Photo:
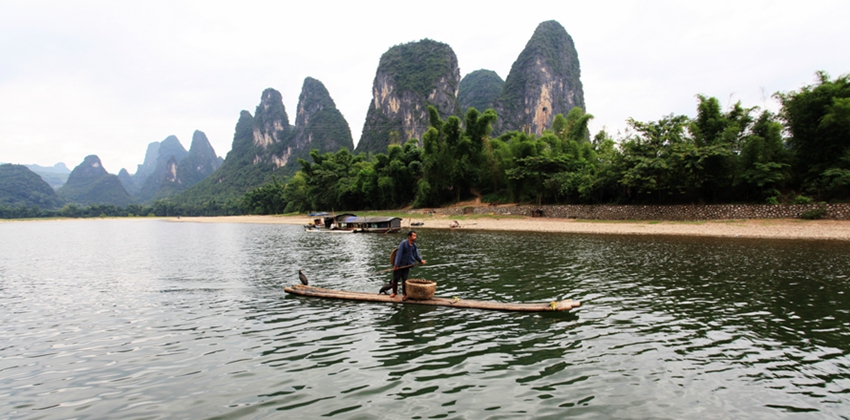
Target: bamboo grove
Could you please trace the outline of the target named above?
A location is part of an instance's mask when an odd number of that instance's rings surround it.
[[[338,209],[350,210],[436,207],[479,196],[489,202],[515,202],[545,204],[599,204],[768,203],[824,201],[847,201],[850,197],[850,86],[847,75],[834,80],[820,71],[818,83],[795,92],[775,95],[783,107],[778,115],[756,108],[745,108],[739,102],[724,111],[716,98],[699,95],[695,119],[673,114],[651,122],[629,120],[627,133],[616,141],[604,130],[591,137],[587,126],[593,116],[576,107],[567,116],[557,115],[550,129],[539,136],[515,131],[491,138],[490,126],[498,117],[493,110],[480,112],[470,107],[463,121],[454,115],[443,121],[431,107],[430,126],[420,141],[415,138],[375,156],[353,155],[345,148],[335,153],[311,153],[312,162],[300,159],[301,169],[286,183],[275,181],[246,193],[242,201],[244,212],[262,214]]]

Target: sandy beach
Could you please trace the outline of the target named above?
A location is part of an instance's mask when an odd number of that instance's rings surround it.
[[[452,218],[448,216],[415,216],[404,218],[402,225],[404,230],[409,229],[410,223],[423,222],[423,226],[414,227],[414,229],[449,229],[453,220],[457,220],[460,225],[459,230],[521,231],[630,235],[659,235],[759,238],[822,240],[850,241],[850,221],[821,220],[777,219],[703,221],[607,221],[520,217],[497,217],[489,216],[462,218]],[[187,217],[167,219],[176,222],[229,223],[256,223],[306,225],[311,221],[311,217],[305,216],[237,216],[215,217]]]

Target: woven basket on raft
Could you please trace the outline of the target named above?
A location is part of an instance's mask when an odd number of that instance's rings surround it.
[[[408,279],[405,284],[406,293],[408,299],[419,300],[425,300],[432,299],[436,290],[436,282],[424,279]]]

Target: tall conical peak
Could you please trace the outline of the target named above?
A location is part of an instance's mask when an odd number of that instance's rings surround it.
[[[179,162],[178,180],[187,187],[199,182],[214,172],[221,164],[206,136],[202,131],[194,131],[192,143],[188,156]]]
[[[189,155],[194,155],[198,154],[209,155],[216,157],[215,152],[204,132],[197,130],[193,133],[192,142],[189,151]]]
[[[500,118],[496,123],[496,132],[519,130],[539,134],[551,125],[556,114],[566,115],[574,107],[585,108],[578,56],[572,39],[563,27],[557,21],[547,21],[539,24],[531,38],[512,66],[501,95],[495,105]]]
[[[326,108],[336,109],[335,104],[323,83],[316,79],[307,76],[304,81],[299,99],[295,127],[303,127],[309,124],[309,117],[319,111]]]
[[[289,121],[282,100],[281,94],[276,90],[269,88],[262,93],[261,99],[261,103],[257,106],[253,122],[253,136],[254,144],[265,149],[273,144],[278,143],[284,139],[289,130]]]
[[[160,161],[167,161],[173,155],[178,161],[184,158],[188,153],[182,144],[176,136],[170,135],[160,143],[157,160]]]
[[[451,115],[461,115],[457,102],[457,93],[460,80],[460,75],[457,58],[450,46],[433,40],[425,39],[420,41],[392,47],[381,57],[373,84],[373,95],[356,152],[386,152],[389,144],[400,144],[411,138],[420,138],[429,126],[428,106],[434,106],[442,118],[446,118]]]
[[[72,183],[72,184],[81,180],[89,180],[97,178],[108,173],[102,165],[101,161],[97,155],[89,155],[84,158],[83,162],[73,169],[68,179],[68,183]]]
[[[353,149],[353,141],[348,123],[336,107],[333,100],[324,85],[318,80],[309,77],[305,79],[299,99],[295,131],[292,141],[281,156],[285,161],[294,163],[298,161],[294,158],[307,158],[311,149],[317,149],[321,152],[335,152],[341,148]]]

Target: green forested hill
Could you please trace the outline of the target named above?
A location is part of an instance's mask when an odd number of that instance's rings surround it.
[[[468,74],[462,79],[459,86],[458,101],[461,108],[464,112],[471,107],[483,112],[485,110],[494,106],[494,102],[499,96],[503,88],[505,82],[495,71],[481,69]]]
[[[572,39],[562,25],[555,21],[547,21],[540,24],[512,66],[495,106],[500,118],[495,125],[494,130],[497,134],[512,130],[529,130],[539,135],[552,124],[554,117],[558,114],[566,115],[575,107],[586,111],[582,84],[580,78],[580,65],[577,52]]]
[[[295,125],[295,132],[290,149],[290,155],[287,165],[297,170],[302,168],[297,162],[297,158],[308,158],[311,150],[317,149],[321,152],[335,152],[341,148],[353,150],[354,146],[350,128],[348,123],[337,108],[329,93],[321,81],[308,77],[304,81],[299,99]]]
[[[236,127],[231,150],[222,164],[214,173],[188,190],[168,200],[171,204],[185,208],[207,208],[237,210],[245,193],[275,178],[283,181],[301,168],[298,158],[308,158],[312,148],[324,151],[351,150],[353,143],[348,124],[336,107],[327,90],[320,81],[308,77],[305,80],[299,100],[295,126],[291,126],[280,93],[270,88],[265,90],[253,116],[247,111],[242,111]]]
[[[0,168],[0,206],[15,207],[25,206],[30,207],[35,206],[44,209],[52,209],[62,206],[62,201],[50,186],[38,175],[23,165],[3,164]]]
[[[103,167],[98,156],[89,154],[70,174],[67,182],[56,192],[59,196],[70,202],[84,205],[91,204],[113,204],[117,206],[126,206],[133,203],[133,201],[116,175],[109,174]]]
[[[356,153],[384,153],[391,144],[402,144],[411,138],[420,138],[428,127],[428,106],[433,106],[442,117],[461,115],[456,95],[460,80],[460,76],[457,56],[449,45],[429,39],[424,39],[420,41],[394,46],[382,55],[373,84],[373,99],[370,103],[360,139],[355,150]]]

